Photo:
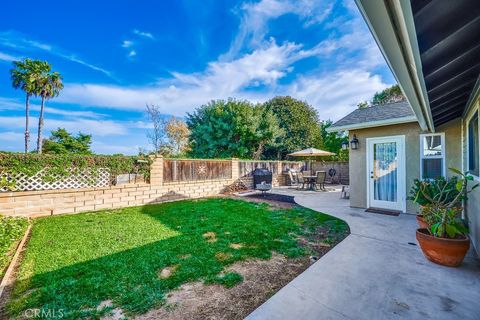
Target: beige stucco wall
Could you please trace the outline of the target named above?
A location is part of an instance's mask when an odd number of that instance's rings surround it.
[[[367,169],[366,138],[383,137],[401,135],[405,135],[406,176],[406,198],[412,185],[414,180],[420,178],[420,139],[419,135],[422,133],[418,123],[408,123],[402,124],[356,130],[349,131],[350,141],[355,133],[360,143],[359,149],[350,151],[350,204],[352,207],[367,208]],[[446,158],[446,168],[452,167],[461,168],[461,152],[462,148],[461,143],[461,120],[457,119],[438,128],[437,133],[445,132]],[[407,200],[407,213],[416,213],[417,207],[413,202]],[[447,170],[447,175],[452,175]]]
[[[469,225],[469,229],[472,243],[478,255],[480,255],[480,188],[478,188],[470,194],[466,203],[465,210],[465,215]],[[471,114],[480,108],[480,99],[478,99],[473,107],[464,119],[463,130],[463,135],[465,138],[463,139],[464,161],[464,171],[468,171],[467,164],[467,149],[468,151],[467,142],[467,121],[470,117]],[[472,185],[475,183],[480,183],[480,179],[476,179]]]

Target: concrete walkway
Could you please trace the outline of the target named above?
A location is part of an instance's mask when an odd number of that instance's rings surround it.
[[[403,214],[397,217],[364,212],[363,209],[349,208],[349,200],[339,200],[339,192],[311,192],[286,189],[276,189],[274,193],[294,195],[297,203],[303,206],[338,217],[349,224],[351,231],[349,236],[247,317],[247,319],[364,319],[368,320],[385,319],[480,319],[480,263],[470,255],[459,268],[443,267],[432,263],[425,259],[419,247],[408,243],[416,243],[415,232],[417,226],[415,216]]]

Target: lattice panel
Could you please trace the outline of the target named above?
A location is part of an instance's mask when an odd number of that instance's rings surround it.
[[[14,191],[25,191],[48,190],[71,189],[98,187],[105,187],[110,186],[110,173],[108,169],[105,168],[95,169],[95,173],[91,170],[86,170],[80,173],[70,175],[66,177],[58,175],[58,177],[54,177],[53,181],[44,181],[44,171],[42,170],[35,175],[30,177],[23,174],[18,174],[13,176],[7,173],[0,173],[0,180],[5,178],[10,182],[14,181]],[[8,187],[0,187],[0,192],[4,192],[11,191]]]

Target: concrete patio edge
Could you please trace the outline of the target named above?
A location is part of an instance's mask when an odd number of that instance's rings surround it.
[[[305,271],[293,280],[248,316],[247,319],[417,319],[477,319],[480,312],[480,265],[478,260],[468,256],[460,268],[449,268],[434,264],[425,259],[415,239],[416,221],[414,215],[402,214],[397,217],[368,213],[362,209],[350,208],[348,200],[340,200],[339,192],[311,192],[280,188],[273,192],[295,196],[295,201],[302,206],[337,217],[347,222],[351,230],[351,234]]]

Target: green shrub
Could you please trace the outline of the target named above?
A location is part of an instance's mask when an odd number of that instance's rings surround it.
[[[150,170],[150,162],[147,157],[131,156],[117,156],[97,155],[87,156],[83,155],[63,154],[56,155],[40,154],[0,153],[0,172],[5,172],[12,176],[18,174],[22,174],[30,177],[44,169],[42,178],[44,181],[49,182],[56,180],[58,176],[62,177],[66,177],[77,174],[87,169],[92,170],[93,178],[98,169],[103,168],[109,169],[112,179],[118,174],[137,173],[143,174],[148,181]],[[15,181],[8,181],[4,178],[0,183],[0,187],[7,187],[14,190]]]

